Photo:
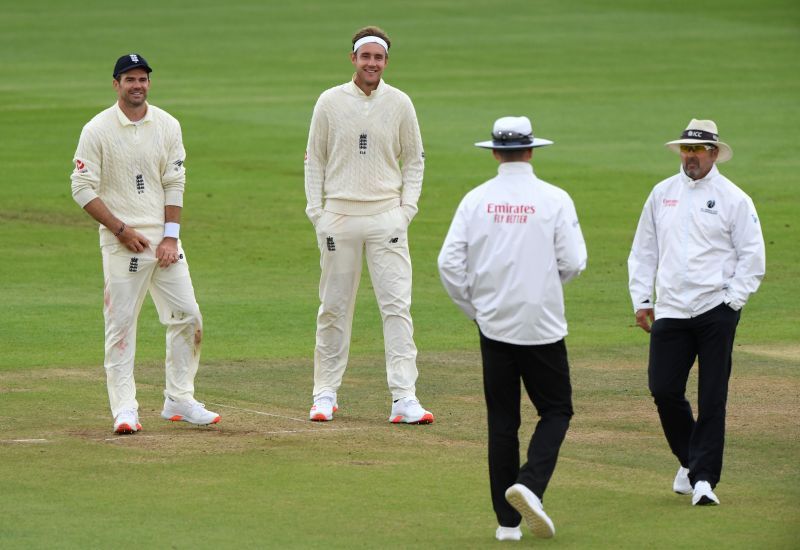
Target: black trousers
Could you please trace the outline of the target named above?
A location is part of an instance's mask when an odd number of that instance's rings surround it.
[[[713,488],[719,481],[722,469],[728,384],[731,372],[733,343],[740,314],[723,303],[709,311],[690,319],[661,318],[652,323],[648,374],[650,390],[656,404],[664,433],[671,449],[682,465],[690,470],[689,477],[692,484],[700,480],[708,481]],[[697,357],[699,368],[698,379],[698,416],[694,418],[691,406],[685,396],[688,375]]]
[[[559,451],[573,414],[567,352],[564,340],[552,344],[533,346],[516,345],[491,340],[480,333],[484,387],[488,416],[489,450],[488,454],[491,494],[494,511],[501,526],[518,526],[522,517],[505,501],[505,492],[512,484],[521,483],[542,498],[555,468]],[[540,417],[527,450],[527,463],[520,468],[519,441],[521,380]]]

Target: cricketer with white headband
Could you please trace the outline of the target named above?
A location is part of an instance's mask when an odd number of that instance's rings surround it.
[[[366,96],[370,96],[381,85],[383,72],[388,64],[388,50],[391,43],[389,39],[373,34],[366,34],[352,42],[353,46],[350,56],[355,72],[352,78],[354,83]]]
[[[422,140],[414,106],[408,95],[382,80],[391,40],[381,28],[372,26],[359,29],[351,38],[352,49],[348,54],[356,72],[352,78],[323,92],[314,107],[308,137],[305,165],[306,212],[316,231],[321,267],[314,367],[313,403],[308,419],[322,422],[334,420],[334,413],[348,415],[347,408],[339,406],[338,394],[348,361],[352,321],[364,256],[367,262],[383,325],[387,379],[392,401],[390,423],[428,424],[434,421],[433,414],[421,406],[416,394],[417,371],[411,312],[412,266],[408,243],[408,227],[416,213],[423,181],[424,157]]]

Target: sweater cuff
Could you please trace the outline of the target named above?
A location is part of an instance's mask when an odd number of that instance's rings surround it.
[[[83,208],[90,202],[99,196],[90,188],[85,188],[73,194],[73,198],[80,207]]]
[[[314,207],[308,206],[306,209],[306,214],[309,219],[314,227],[316,227],[317,223],[321,217],[324,211],[321,207]]]
[[[409,224],[418,212],[418,206],[411,204],[402,204],[401,207],[406,217]]]
[[[183,207],[183,193],[178,191],[165,191],[165,206],[172,206]]]

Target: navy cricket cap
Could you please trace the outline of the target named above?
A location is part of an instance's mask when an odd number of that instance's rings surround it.
[[[152,70],[145,59],[145,58],[138,54],[132,53],[133,54],[122,55],[117,61],[115,65],[113,76],[117,80],[119,75],[135,68],[142,68],[149,74]]]

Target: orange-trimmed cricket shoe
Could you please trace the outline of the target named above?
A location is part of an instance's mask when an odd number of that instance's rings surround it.
[[[119,412],[115,418],[114,425],[114,433],[119,434],[132,434],[142,429],[142,427],[138,419],[138,413],[136,409],[126,409]]]
[[[393,402],[391,413],[389,419],[390,423],[425,424],[431,424],[435,421],[433,414],[423,408],[415,397],[404,397]]]
[[[215,412],[210,411],[205,409],[205,405],[193,399],[185,401],[177,401],[168,396],[165,398],[164,408],[161,414],[162,418],[172,421],[183,421],[197,425],[207,425],[219,423],[222,417]]]
[[[336,402],[336,394],[332,392],[323,392],[314,398],[314,402],[309,413],[309,419],[312,421],[323,422],[333,420],[333,413],[338,411],[338,405]]]

